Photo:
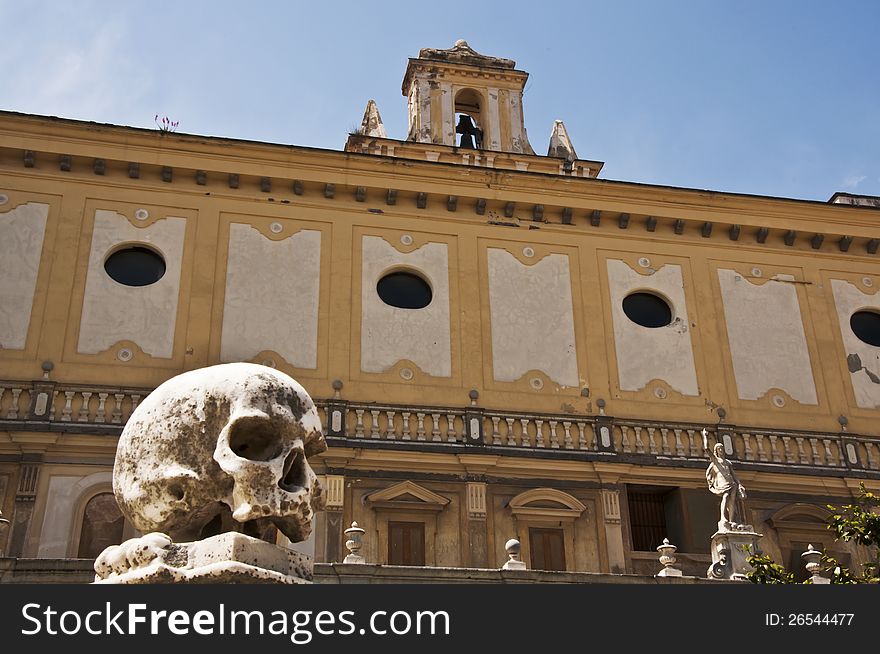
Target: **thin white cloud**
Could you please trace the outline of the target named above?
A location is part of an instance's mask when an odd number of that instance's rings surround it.
[[[2,109],[104,122],[118,122],[139,105],[152,80],[145,77],[142,68],[133,61],[130,53],[136,49],[132,39],[129,20],[112,17],[100,23],[77,24],[78,31],[83,32],[79,41],[60,41],[48,36],[41,41],[33,57],[18,58],[7,81]],[[8,48],[0,48],[0,60],[10,58]],[[6,44],[10,50],[16,44]]]
[[[866,175],[852,175],[845,178],[842,183],[843,187],[848,188],[855,188],[863,181],[868,178]]]

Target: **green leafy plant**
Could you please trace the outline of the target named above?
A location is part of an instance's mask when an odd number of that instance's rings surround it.
[[[832,512],[828,520],[828,527],[835,535],[835,540],[841,540],[875,548],[880,545],[880,515],[873,510],[880,506],[880,498],[874,493],[867,491],[864,484],[860,484],[858,496],[855,503],[841,506],[825,505]],[[823,568],[829,576],[832,584],[847,584],[880,583],[880,547],[874,550],[874,559],[863,564],[861,572],[856,572],[843,566],[833,557],[823,554],[821,561]],[[797,583],[793,574],[764,554],[753,553],[747,557],[753,569],[747,574],[748,580],[758,584],[790,584]],[[807,584],[812,583],[809,579],[803,583]]]

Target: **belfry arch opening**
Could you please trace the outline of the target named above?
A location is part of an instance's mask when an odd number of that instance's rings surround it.
[[[454,105],[455,121],[457,138],[456,142],[459,147],[472,147],[478,149],[483,149],[483,138],[485,127],[482,120],[482,96],[473,89],[461,89],[455,96]]]

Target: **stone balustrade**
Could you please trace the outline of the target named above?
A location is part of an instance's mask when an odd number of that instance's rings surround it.
[[[624,419],[602,416],[496,411],[473,407],[461,408],[354,403],[338,400],[316,400],[328,436],[351,441],[405,442],[490,448],[494,451],[515,454],[547,452],[579,453],[589,458],[635,461],[657,460],[705,462],[701,433],[704,425]],[[151,389],[65,384],[40,380],[32,382],[0,381],[0,425],[14,423],[18,429],[43,429],[118,434],[134,409]],[[717,425],[708,427],[712,440],[723,443],[727,455],[745,469],[752,465],[794,472],[853,470],[880,474],[880,438],[849,433],[802,432]],[[482,428],[482,440],[468,437],[475,424]],[[336,416],[340,429],[331,430],[333,410],[343,415]]]

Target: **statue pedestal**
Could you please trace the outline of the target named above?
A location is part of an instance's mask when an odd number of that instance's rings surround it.
[[[307,555],[236,532],[228,532],[198,541],[186,543],[174,543],[164,534],[153,533],[107,548],[97,559],[95,565],[96,575],[94,583],[111,584],[226,584],[230,583],[253,584],[311,584],[313,563]]]
[[[713,535],[711,542],[712,563],[708,570],[707,577],[718,579],[747,580],[746,574],[753,570],[747,559],[753,553],[758,552],[758,542],[762,535],[755,532],[751,525],[739,525],[732,529],[720,530]]]

